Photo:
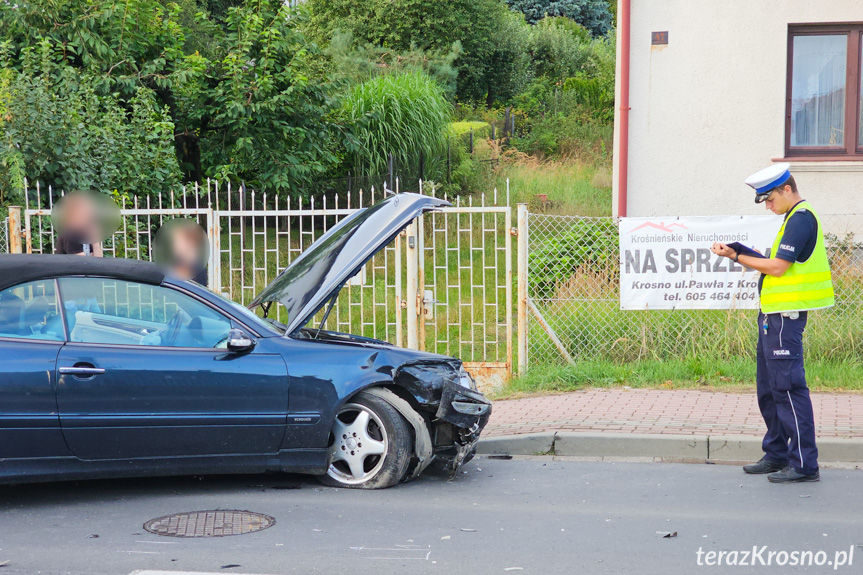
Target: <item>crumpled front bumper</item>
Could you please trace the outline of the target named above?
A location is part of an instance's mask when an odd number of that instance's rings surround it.
[[[448,459],[446,469],[454,474],[460,466],[472,459],[476,451],[476,445],[482,432],[489,420],[492,410],[491,401],[478,391],[466,388],[455,382],[448,382],[443,391],[439,408],[436,414],[436,419],[451,425],[452,445],[441,454]]]

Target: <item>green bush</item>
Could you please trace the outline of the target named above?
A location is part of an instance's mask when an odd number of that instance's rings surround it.
[[[555,82],[562,81],[581,72],[587,64],[590,51],[590,43],[587,32],[582,28],[583,36],[577,32],[579,25],[564,18],[545,18],[531,28],[529,49],[531,54],[533,72],[535,76],[548,78]]]
[[[530,259],[530,292],[541,298],[552,297],[559,286],[567,283],[576,271],[583,267],[601,271],[614,269],[617,264],[617,249],[619,238],[617,224],[610,218],[576,220],[564,233],[545,238],[540,245],[531,250]]]
[[[603,84],[602,80],[596,77],[590,78],[580,74],[565,80],[563,87],[565,92],[571,92],[575,97],[575,101],[589,111],[591,117],[601,122],[610,123],[614,120],[614,86],[608,86]]]

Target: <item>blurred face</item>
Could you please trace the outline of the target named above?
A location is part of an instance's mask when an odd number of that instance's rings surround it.
[[[767,210],[769,210],[778,215],[785,214],[796,204],[797,200],[790,186],[786,185],[775,189],[770,193],[764,203]]]
[[[155,261],[170,275],[177,278],[187,280],[193,279],[205,268],[209,253],[209,247],[205,231],[193,220],[178,218],[167,222],[159,229],[156,235],[156,242]]]
[[[118,206],[111,198],[103,194],[86,191],[73,191],[60,198],[56,203],[52,212],[52,218],[56,229],[58,233],[80,243],[96,243],[102,241],[111,235],[119,225],[120,214]]]

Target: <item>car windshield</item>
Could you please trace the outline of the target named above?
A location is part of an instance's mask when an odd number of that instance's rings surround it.
[[[276,326],[266,321],[247,308],[206,287],[206,286],[197,285],[213,295],[226,304],[243,319],[247,320],[251,324],[263,334],[267,334],[284,335],[283,330],[279,330]]]

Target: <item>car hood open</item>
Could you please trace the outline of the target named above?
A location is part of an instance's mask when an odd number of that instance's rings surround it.
[[[286,335],[292,334],[301,327],[333,297],[348,280],[359,272],[363,265],[388,244],[416,217],[424,212],[451,205],[445,200],[414,193],[402,193],[390,197],[372,206],[359,210],[344,218],[311,245],[280,274],[249,304],[250,308],[271,302],[279,302],[285,307],[288,317]]]

